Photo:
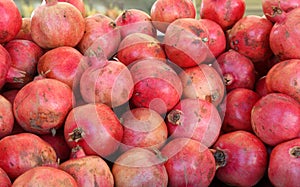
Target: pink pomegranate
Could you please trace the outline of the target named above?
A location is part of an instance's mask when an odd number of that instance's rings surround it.
[[[85,29],[84,34],[79,43],[78,46],[79,51],[83,54],[86,54],[87,50],[90,48],[95,50],[96,52],[97,48],[101,48],[104,52],[105,56],[109,59],[116,53],[121,40],[121,36],[120,31],[116,24],[112,19],[105,15],[100,13],[99,13],[91,15],[85,18]]]
[[[167,116],[166,121],[168,127],[169,137],[172,138],[190,138],[196,140],[200,142],[205,146],[210,147],[217,139],[219,135],[221,128],[222,122],[219,114],[215,106],[211,103],[207,101],[199,99],[183,99],[169,112]]]
[[[163,164],[164,160],[157,155],[153,152],[147,149],[141,148],[136,147],[129,150],[119,156],[114,163],[112,169],[112,173],[114,177],[115,182],[115,186],[129,187],[136,186],[168,186],[168,175],[165,167]]]
[[[35,80],[31,82],[26,85],[18,92],[14,101],[13,108],[14,114],[17,121],[26,131],[35,133],[40,134],[47,134],[53,132],[62,126],[67,115],[72,108],[73,101],[73,94],[71,88],[66,84],[54,79],[44,78],[45,79]]]
[[[0,169],[0,183],[2,186],[3,187],[11,187],[12,183],[11,185],[11,181],[9,177],[5,171],[1,168]]]
[[[168,25],[177,19],[184,18],[195,18],[196,16],[196,9],[193,3],[193,1],[187,0],[156,0],[153,4],[150,11],[150,15],[154,25],[158,30],[164,33],[167,29]]]
[[[45,165],[52,165],[56,164],[57,158],[55,151],[49,144],[36,135],[31,133],[21,133],[19,134],[6,136],[0,140],[0,149],[1,153],[0,158],[0,167],[5,170],[8,175],[12,180],[16,178],[28,170],[35,167]]]
[[[182,18],[176,20],[169,25],[165,33],[163,42],[166,54],[169,60],[174,63],[180,67],[184,68],[191,67],[198,65],[204,62],[211,53],[209,48],[210,42],[209,32],[205,24],[198,20],[191,18]]]
[[[22,25],[18,33],[15,37],[15,39],[21,39],[33,41],[31,35],[31,18],[29,17],[23,17],[22,20]]]
[[[262,97],[263,96],[267,95],[269,92],[266,85],[266,76],[264,76],[262,77],[256,81],[255,87],[254,91]]]
[[[139,147],[143,148],[154,149],[154,148],[159,149],[163,146],[166,141],[168,137],[168,130],[163,118],[155,111],[148,108],[137,108],[130,110],[126,111],[120,118],[123,126],[124,132],[121,146],[120,147],[122,151],[125,151],[135,147]]]
[[[14,124],[14,116],[12,108],[12,105],[9,100],[7,100],[4,96],[0,95],[0,139],[8,135],[12,132]]]
[[[6,82],[6,79],[10,69],[11,65],[11,58],[9,54],[5,48],[1,45],[0,46],[0,91]]]
[[[0,24],[0,43],[2,44],[7,42],[11,40],[17,35],[21,28],[22,24],[22,17],[20,12],[17,6],[13,0],[0,0],[0,13],[2,18]]]
[[[84,18],[86,15],[85,4],[84,0],[58,0],[58,2],[66,2],[71,4],[77,8],[81,13]]]
[[[66,119],[64,126],[64,133],[65,139],[71,149],[77,145],[81,146],[84,151],[87,155],[99,155],[102,157],[107,157],[114,153],[118,149],[123,136],[123,128],[119,120],[111,108],[104,104],[100,103],[94,104],[88,104],[76,107],[71,110]]]
[[[78,187],[78,185],[75,180],[71,175],[64,171],[57,168],[46,166],[40,166],[31,169],[24,173],[20,176],[13,182],[12,187],[27,186],[46,186],[65,187]]]
[[[300,172],[299,170],[300,166],[300,138],[297,138],[292,140],[281,143],[274,147],[270,155],[269,161],[268,172],[268,177],[273,185],[275,186],[279,186],[292,187],[299,185],[298,180]]]
[[[247,15],[239,20],[232,28],[229,34],[229,39],[230,47],[235,50],[247,57],[251,59],[254,63],[268,59],[272,55],[272,51],[269,44],[269,40],[270,34],[273,24],[269,20],[264,17],[253,15]]]
[[[258,100],[255,104],[252,109],[251,116],[251,122],[254,133],[265,143],[271,146],[274,146],[282,142],[299,137],[300,129],[300,103],[291,97],[285,94],[279,93],[270,93]]]
[[[161,155],[167,159],[167,160],[164,164],[167,170],[168,175],[169,179],[169,186],[209,186],[213,179],[215,175],[216,169],[216,165],[214,157],[210,150],[206,146],[195,140],[190,139],[186,138],[176,138],[164,146],[161,151]]]
[[[166,61],[166,56],[163,48],[161,42],[155,38],[146,34],[140,33],[132,33],[134,34],[130,34],[124,38],[121,42],[119,46],[117,55],[116,56],[122,63],[128,66],[130,64],[138,61],[139,60],[150,58],[158,59],[164,61]]]
[[[144,11],[137,9],[132,8],[134,9],[128,9],[123,11],[115,20],[116,24],[120,29],[121,37],[124,38],[130,34],[135,33],[143,33],[151,36],[155,38],[156,38],[157,32],[152,22],[150,15]]]
[[[243,17],[246,9],[246,4],[245,0],[203,0],[201,1],[200,12],[200,17],[203,19],[209,19],[216,22],[217,23],[221,26],[223,30],[227,30],[231,28],[235,23]]]
[[[130,100],[134,107],[143,107],[152,109],[160,114],[164,114],[168,111],[172,109],[179,101],[181,97],[182,93],[182,85],[179,77],[173,69],[163,61],[156,59],[145,59],[135,63],[130,67],[130,71],[132,75],[134,83],[134,89],[133,94]]]
[[[237,131],[231,132],[221,135],[213,147],[214,156],[216,160],[217,166],[216,177],[221,181],[231,186],[253,186],[259,182],[263,177],[267,169],[268,159],[267,149],[261,140],[256,136],[249,132],[239,130]]]
[[[69,3],[62,2],[58,2],[58,0],[46,0],[46,4],[42,4],[35,9],[31,18],[31,34],[33,41],[37,43],[40,47],[49,49],[58,47],[63,46],[67,46],[74,47],[78,44],[82,37],[84,33],[85,26],[83,17],[79,10],[74,6]]]

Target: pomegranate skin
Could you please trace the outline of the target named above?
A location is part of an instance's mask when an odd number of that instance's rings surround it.
[[[300,138],[297,138],[292,140],[284,142],[275,146],[272,150],[271,154],[270,154],[268,170],[268,177],[273,185],[276,187],[294,187],[299,186],[300,169]]]
[[[254,91],[262,97],[268,94],[269,92],[266,85],[266,76],[264,76],[260,78],[256,81],[255,86],[255,87]]]
[[[83,36],[85,27],[84,20],[80,11],[74,6],[69,3],[63,2],[57,2],[57,0],[49,0],[45,2],[47,3],[41,5],[34,10],[31,19],[31,36],[34,42],[38,44],[42,48],[49,49],[58,47],[62,46],[66,46],[75,47],[79,42]]]
[[[161,153],[162,156],[166,157],[167,160],[164,164],[167,170],[168,175],[169,179],[169,186],[192,186],[196,187],[209,186],[213,179],[215,175],[216,169],[216,164],[213,155],[209,149],[198,141],[186,138],[177,138],[172,140],[162,148]]]
[[[0,90],[1,90],[6,82],[6,78],[12,63],[11,58],[7,50],[1,45],[0,46]]]
[[[12,132],[14,124],[14,117],[12,107],[12,105],[4,96],[0,95],[0,139],[8,135]]]
[[[71,4],[77,8],[81,13],[84,18],[86,15],[85,4],[83,0],[58,0],[58,2],[66,2]]]
[[[274,146],[282,142],[299,137],[300,131],[300,103],[291,97],[285,94],[279,93],[270,93],[258,100],[253,107],[251,113],[251,122],[252,128],[255,134],[265,143],[269,145]]]
[[[0,181],[1,187],[11,187],[12,184],[10,179],[6,172],[1,168],[0,169]]]
[[[265,146],[261,140],[256,136],[249,132],[239,130],[237,131],[231,132],[221,135],[217,141],[212,148],[218,152],[223,154],[218,154],[214,153],[216,159],[218,164],[218,168],[216,172],[216,177],[221,181],[231,186],[253,186],[259,182],[263,177],[267,169],[268,159],[268,155],[267,150]]]
[[[19,32],[18,33],[15,37],[15,39],[22,39],[26,40],[33,41],[31,35],[31,18],[29,17],[25,17],[23,18],[22,19],[22,25]]]
[[[1,17],[0,26],[0,43],[2,44],[7,42],[11,40],[17,35],[21,28],[22,24],[22,17],[20,12],[17,6],[13,0],[1,0],[0,3],[0,13]]]
[[[40,166],[31,169],[24,173],[20,176],[13,182],[12,187],[27,186],[46,186],[65,187],[78,187],[78,186],[75,180],[71,175],[64,171],[57,168],[46,166]]]

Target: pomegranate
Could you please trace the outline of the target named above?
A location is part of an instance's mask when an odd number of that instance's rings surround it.
[[[274,186],[279,186],[292,187],[299,186],[299,180],[298,182],[300,171],[299,173],[300,163],[300,138],[295,138],[297,139],[290,140],[279,144],[274,147],[270,155],[268,170],[268,176],[270,180]]]
[[[169,179],[169,186],[198,186],[200,187],[205,186],[209,186],[213,179],[215,175],[216,169],[216,165],[213,154],[210,151],[206,146],[195,140],[190,139],[186,138],[176,138],[164,146],[161,151],[162,156],[166,157],[167,160],[164,164],[167,170],[168,175]]]
[[[159,149],[163,146],[166,141],[168,136],[168,132],[166,124],[161,116],[155,111],[148,108],[137,108],[130,110],[126,111],[120,118],[123,126],[124,132],[121,146],[120,147],[123,152],[131,148],[138,147],[152,149],[154,148]]]
[[[166,54],[170,61],[174,63],[180,67],[186,68],[195,66],[204,62],[208,56],[212,55],[209,48],[210,43],[209,32],[207,28],[204,23],[198,20],[191,18],[182,18],[176,20],[169,25],[165,33],[163,41]]]
[[[253,107],[251,114],[251,122],[253,130],[258,137],[265,143],[271,146],[274,146],[282,142],[298,137],[300,132],[300,103],[291,97],[285,94],[279,93],[270,93],[258,100]]]
[[[85,18],[85,29],[84,34],[80,41],[78,45],[78,48],[82,54],[86,54],[87,50],[90,48],[94,49],[96,52],[97,48],[102,48],[107,59],[110,59],[117,51],[119,45],[121,41],[121,36],[120,31],[113,19],[100,13],[99,13],[91,15]]]
[[[75,180],[71,175],[64,171],[57,168],[46,166],[40,166],[31,169],[21,175],[13,182],[12,187],[27,186],[46,186],[65,187],[78,187],[78,185]]]
[[[174,70],[168,65],[163,61],[156,59],[143,59],[134,64],[130,67],[130,71],[132,75],[134,83],[134,89],[133,94],[130,101],[134,107],[143,107],[152,109],[160,114],[164,114],[168,111],[172,109],[179,101],[181,97],[182,93],[182,85],[180,79]]]
[[[157,0],[151,5],[150,15],[154,25],[158,30],[164,33],[165,33],[168,26],[171,23],[177,19],[184,18],[195,18],[196,16],[196,9],[193,3],[193,1],[189,0]]]
[[[137,9],[133,8],[131,9],[124,10],[121,14],[119,14],[115,20],[116,25],[121,28],[120,29],[121,37],[124,38],[130,34],[135,33],[143,33],[151,36],[155,38],[156,38],[157,33],[156,29],[152,23],[152,21],[150,15],[144,11]]]
[[[266,147],[260,139],[254,135],[252,133],[240,130],[235,131],[227,133],[219,136],[219,138],[213,147],[213,150],[217,165],[216,177],[221,181],[231,186],[253,186],[259,182],[263,177],[267,168],[268,160],[268,156]]]
[[[119,156],[114,163],[112,169],[112,173],[114,177],[115,182],[115,186],[129,187],[146,186],[168,186],[168,175],[165,167],[163,164],[163,160],[157,155],[151,151],[143,148],[136,147],[129,150]]]
[[[217,139],[219,135],[221,127],[222,122],[219,114],[215,106],[211,103],[207,101],[199,99],[182,99],[168,114],[166,120],[170,137],[171,138],[190,138],[196,140],[200,142],[205,146],[210,147]]]
[[[294,8],[294,9],[290,11],[287,13],[282,12],[281,16],[280,14],[280,18],[274,25],[270,33],[269,44],[270,42],[270,47],[275,55],[279,57],[280,60],[295,59],[299,59],[300,57],[300,56],[297,49],[298,48],[300,47],[300,42],[299,44],[298,39],[300,36],[300,32],[299,34],[297,25],[298,26],[300,14],[300,8]]]
[[[255,68],[251,60],[245,56],[234,50],[230,49],[218,56],[215,66],[217,66],[220,70],[220,72],[224,80],[224,83],[226,87],[226,91],[228,91],[232,90],[236,88],[243,88],[252,89],[254,88],[255,80]]]
[[[83,55],[76,49],[72,47],[64,46],[63,46],[47,51],[39,60],[37,66],[38,73],[47,78],[52,78],[60,81],[66,84],[71,88],[76,88],[74,80],[76,76],[80,76],[78,68],[80,65]]]
[[[58,0],[58,2],[66,2],[71,4],[77,8],[81,13],[84,18],[86,15],[85,5],[84,0]]]
[[[252,90],[244,88],[236,88],[228,93],[226,96],[226,106],[225,115],[222,127],[223,132],[229,132],[239,130],[243,130],[247,131],[252,132],[251,119],[251,111],[255,103],[260,99],[260,95]]]
[[[73,100],[73,94],[71,88],[66,84],[54,79],[44,78],[45,79],[35,80],[24,86],[17,94],[14,101],[13,108],[14,114],[17,121],[26,131],[35,133],[40,134],[47,134],[53,132],[62,126],[67,115],[72,108]]]
[[[55,165],[57,157],[54,149],[46,142],[36,135],[31,133],[21,133],[19,134],[6,136],[0,140],[0,149],[1,153],[0,158],[0,167],[5,170],[9,177],[13,180],[26,171],[32,168],[43,165]]]
[[[269,71],[266,76],[266,84],[268,92],[278,92],[286,94],[292,97],[298,101],[299,103],[300,101],[300,91],[299,93],[300,86],[299,81],[300,83],[300,60],[298,59],[290,59],[292,60],[288,60],[282,61],[273,66]]]
[[[184,69],[179,75],[181,79],[183,86],[183,97],[188,98],[196,99],[197,98],[201,99],[206,100],[212,103],[216,106],[220,104],[225,94],[225,86],[221,77],[218,73],[213,67],[206,64],[201,64],[198,66],[192,67]]]
[[[9,177],[5,171],[1,168],[0,169],[0,183],[2,187],[11,187],[11,181]]]
[[[227,30],[231,28],[235,23],[243,17],[246,9],[246,5],[245,0],[203,0],[201,1],[200,12],[200,17],[203,19],[209,19],[216,22],[217,23],[221,26],[223,30]]]
[[[269,20],[264,17],[253,15],[247,15],[234,24],[229,34],[229,39],[230,47],[235,50],[247,57],[251,59],[254,63],[268,59],[273,54],[269,44],[269,38],[270,34],[273,24]]]
[[[22,25],[18,33],[15,37],[15,39],[21,39],[33,41],[31,35],[31,18],[29,17],[23,17],[22,20]]]
[[[134,87],[133,79],[128,68],[120,62],[111,60],[103,67],[92,67],[94,66],[88,68],[84,71],[80,80],[80,91],[83,98],[85,102],[90,103],[99,103],[97,102],[103,103],[113,108],[122,105],[127,102],[128,102],[132,95],[133,91],[133,85]]]
[[[273,22],[277,22],[278,21],[288,12],[294,9],[294,8],[298,8],[300,5],[300,1],[298,0],[287,0],[283,1],[277,0],[262,0],[262,8],[263,12],[267,19],[268,19]]]
[[[9,100],[7,100],[4,96],[0,95],[0,139],[8,135],[12,132],[14,124],[14,117],[12,107],[12,105]]]
[[[113,187],[114,185],[114,181],[113,176],[109,167],[107,163],[99,156],[93,155],[87,156],[83,154],[84,155],[81,155],[77,154],[77,156],[66,161],[61,164],[60,163],[59,169],[60,169],[68,173],[73,176],[79,186],[98,186]],[[76,147],[72,149],[81,149],[77,147]]]
[[[21,28],[22,24],[22,17],[20,12],[17,6],[13,0],[0,0],[0,13],[2,18],[0,24],[0,43],[2,44],[7,42],[11,40],[17,35]]]
[[[82,37],[84,33],[85,26],[83,17],[79,10],[74,6],[69,3],[62,2],[58,2],[58,0],[45,0],[47,4],[42,4],[36,8],[33,12],[31,19],[31,34],[33,41],[37,43],[40,47],[48,49],[54,48],[62,46],[67,46],[74,47],[78,44]]]
[[[156,58],[163,61],[166,61],[166,56],[163,48],[161,43],[156,39],[153,37],[146,34],[140,33],[132,33],[134,34],[130,34],[123,39],[120,44],[118,50],[117,56],[116,56],[123,64],[128,65],[139,60],[149,58]]]
[[[123,128],[120,122],[111,108],[104,104],[100,103],[94,104],[87,104],[73,108],[68,115],[65,122],[64,129],[64,133],[65,139],[71,149],[77,145],[81,146],[87,155],[99,155],[102,157],[108,157],[118,149],[123,136]]]
[[[1,45],[0,46],[0,91],[6,82],[6,78],[8,74],[11,64],[11,58],[9,54],[5,48]]]
[[[266,85],[266,76],[264,76],[262,77],[256,81],[254,91],[262,97],[268,94],[269,92]]]

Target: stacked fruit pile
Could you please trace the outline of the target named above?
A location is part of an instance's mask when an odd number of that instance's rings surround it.
[[[86,186],[201,186],[299,186],[300,164],[300,52],[298,24],[300,16],[300,1],[262,0],[262,6],[265,16],[245,15],[246,4],[244,0],[203,0],[199,8],[190,0],[157,0],[152,6],[149,14],[137,9],[125,10],[114,19],[100,13],[86,16],[83,0],[46,0],[34,10],[30,18],[22,17],[13,0],[0,0],[0,104],[0,186]],[[196,18],[197,8],[200,13],[200,19]]]

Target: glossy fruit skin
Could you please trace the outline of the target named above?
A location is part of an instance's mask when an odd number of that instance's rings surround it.
[[[107,164],[100,156],[92,155],[90,156],[86,156],[75,158],[70,159],[60,164],[59,169],[60,169],[68,173],[72,176],[73,176],[79,186],[100,186],[113,187],[114,185],[114,181],[113,176],[108,165]]]
[[[174,70],[168,65],[163,61],[156,59],[145,59],[133,64],[130,68],[129,68],[133,78],[134,84],[134,89],[132,97],[130,101],[134,107],[143,107],[152,109],[161,114],[165,114],[166,112],[170,110],[177,104],[181,97],[182,93],[182,85],[180,79]]]
[[[113,111],[110,107],[104,104],[100,103],[96,103],[94,104],[86,104],[73,108],[68,115],[65,121],[64,129],[64,133],[65,139],[68,144],[71,149],[79,144],[87,155],[98,155],[104,158],[109,156],[113,153],[118,149],[123,136],[123,129],[121,124],[119,120]],[[101,139],[98,138],[101,137]]]
[[[277,187],[278,186],[292,187],[299,186],[298,180],[299,176],[300,159],[299,158],[300,140],[299,138],[295,138],[295,139],[288,141],[282,143],[277,145],[273,148],[271,153],[270,156],[268,170],[268,176],[273,185]]]
[[[225,161],[223,166],[218,167],[216,174],[216,177],[221,181],[229,185],[236,186],[253,186],[259,182],[264,175],[267,168],[268,161],[268,157],[267,150],[265,146],[261,140],[256,136],[249,132],[239,130],[237,131],[231,132],[221,135],[217,141],[212,148],[216,150],[222,151],[225,155]]]
[[[256,81],[254,91],[262,97],[263,96],[267,95],[269,92],[266,85],[266,76],[264,76],[262,77]]]
[[[195,140],[190,139],[186,138],[176,138],[172,140],[162,148],[161,153],[167,160],[164,164],[167,170],[169,181],[169,186],[176,186],[180,187],[187,186],[198,186],[200,187],[205,186],[209,186],[213,179],[215,175],[216,169],[216,164],[212,153],[206,146]]]
[[[158,0],[153,3],[153,4],[150,11],[150,15],[154,25],[158,30],[164,33],[165,33],[167,28],[169,24],[178,19],[183,18],[193,18],[193,20],[196,16],[196,9],[192,1],[188,0],[175,0],[177,1],[171,0]]]
[[[256,102],[256,103],[253,107],[251,114],[251,120],[252,128],[255,134],[265,143],[269,145],[274,146],[280,143],[288,140],[293,139],[298,137],[300,132],[300,103],[291,97],[285,94],[281,93],[269,93]]]
[[[22,24],[22,17],[20,12],[17,6],[13,0],[1,0],[0,3],[0,13],[2,16],[2,18],[0,22],[0,43],[3,44],[13,39],[18,33],[21,28]]]
[[[245,12],[246,8],[246,4],[245,0],[217,0],[219,1],[211,0],[202,0],[200,8],[200,17],[203,19],[209,19],[216,22],[217,23],[221,26],[223,30],[227,30],[231,28],[236,22],[242,18]]]
[[[268,92],[278,92],[286,94],[292,97],[298,101],[299,103],[300,101],[300,95],[299,91],[300,87],[299,83],[300,81],[300,60],[298,59],[292,59],[290,60],[285,60],[278,63],[271,68],[268,72],[266,76],[266,85]]]
[[[35,9],[32,17],[31,18],[31,34],[33,41],[37,43],[41,48],[50,49],[62,46],[66,46],[75,47],[79,42],[83,36],[85,27],[84,23],[84,19],[80,11],[74,6],[69,3],[64,2],[50,1],[47,4],[47,0],[46,3],[41,5]],[[68,25],[64,27],[62,25]]]
[[[34,185],[42,186],[46,186],[67,187],[78,187],[78,186],[75,180],[71,175],[64,171],[57,168],[46,166],[40,166],[31,169],[24,173],[20,176],[13,182],[12,187],[27,186],[36,186]]]
[[[4,96],[0,95],[0,139],[8,135],[12,132],[14,124],[14,117],[12,107],[12,105],[9,100],[7,100]]]
[[[136,147],[129,150],[119,156],[115,161],[112,167],[112,173],[114,177],[116,187],[127,187],[150,186],[159,187],[168,185],[168,175],[165,167],[162,160],[152,151],[147,149],[141,148]]]
[[[169,138],[190,138],[196,140],[200,142],[204,145],[208,147],[212,146],[217,139],[219,135],[221,128],[222,122],[219,114],[215,106],[211,103],[207,101],[200,99],[182,99],[168,114],[166,118],[167,126],[168,126]]]
[[[210,56],[211,52],[209,48],[210,43],[209,32],[207,28],[204,23],[198,20],[191,18],[182,18],[174,21],[168,26],[164,36],[163,42],[165,51],[168,58],[171,62],[177,65],[182,68],[193,67],[202,63]]]
[[[0,147],[1,153],[0,167],[5,170],[8,175],[11,179],[15,179],[26,171],[32,168],[43,165],[51,165],[55,164],[57,157],[54,149],[46,142],[36,135],[29,133],[22,133],[14,135],[6,136],[0,140]]]
[[[130,34],[135,33],[143,33],[151,36],[155,38],[156,38],[157,34],[156,28],[154,26],[151,19],[150,15],[144,11],[138,9],[132,8],[133,9],[128,9],[123,11],[115,20],[116,26],[120,27],[120,31],[122,39],[123,39]]]
[[[224,120],[222,126],[222,130],[225,132],[229,132],[237,130],[243,130],[247,131],[252,132],[251,119],[251,112],[254,105],[261,97],[257,93],[252,90],[244,88],[236,88],[228,93],[226,96],[226,108]]]
[[[229,50],[221,54],[217,59],[217,65],[224,80],[224,83],[226,87],[226,91],[228,91],[232,90],[236,88],[243,88],[252,89],[254,88],[255,80],[255,68],[252,61],[250,59],[236,51],[231,49],[229,49]]]
[[[253,15],[249,15],[240,19],[232,28],[229,34],[229,41],[231,49],[235,50],[247,57],[251,59],[252,62],[258,62],[267,59],[272,55],[272,51],[269,43],[270,33],[273,27],[273,25],[269,20],[264,17]]]
[[[11,181],[9,177],[5,171],[1,168],[0,169],[0,183],[2,186],[3,187],[11,187]]]

